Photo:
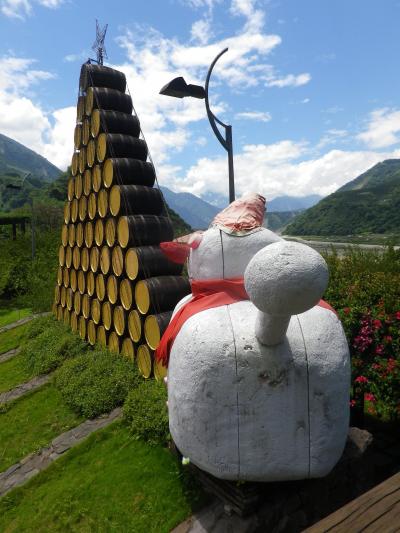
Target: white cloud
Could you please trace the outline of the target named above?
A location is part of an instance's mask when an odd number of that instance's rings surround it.
[[[337,143],[342,141],[348,136],[348,132],[346,130],[340,129],[329,129],[323,136],[319,142],[316,149],[320,149],[328,145]]]
[[[76,106],[65,107],[67,108],[58,109],[51,114],[52,124],[47,127],[42,134],[45,139],[38,153],[40,153],[59,168],[64,169],[71,163],[71,159],[74,147],[73,144],[73,134],[76,122]]]
[[[296,87],[304,85],[308,83],[311,79],[311,75],[308,73],[303,73],[299,75],[290,74],[282,78],[279,78],[268,80],[266,84],[269,87],[280,87],[278,88],[293,86],[291,87]]]
[[[208,43],[213,34],[211,27],[210,19],[201,19],[194,22],[191,28],[191,39],[195,42],[200,43],[198,44],[204,45]]]
[[[371,113],[365,130],[356,137],[370,148],[385,148],[399,142],[400,122],[400,111],[395,109],[384,108],[375,110]]]
[[[379,162],[388,158],[400,158],[400,150],[389,152],[331,150],[319,157],[305,159],[312,152],[307,144],[287,140],[270,145],[246,145],[240,153],[235,154],[234,162],[235,168],[235,185],[238,196],[247,192],[256,191],[271,199],[279,195],[288,194],[302,196],[312,193],[327,195]],[[184,190],[199,195],[209,192],[227,195],[228,187],[227,157],[222,156],[214,159],[203,158],[190,168],[183,180],[172,179],[166,184],[173,189]]]
[[[269,112],[253,111],[248,111],[246,112],[240,112],[235,114],[235,119],[251,120],[263,122],[267,122],[271,120],[271,115]]]
[[[54,9],[58,8],[62,4],[64,3],[64,0],[33,0],[11,0],[0,0],[0,11],[6,16],[12,18],[16,18],[22,20],[24,19],[32,13],[32,3],[36,3],[44,7]]]

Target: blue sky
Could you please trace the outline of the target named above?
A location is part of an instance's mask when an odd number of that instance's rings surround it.
[[[215,67],[210,90],[214,112],[233,127],[236,185],[239,194],[250,191],[262,192],[269,199],[281,194],[302,195],[313,193],[328,194],[374,164],[389,157],[400,157],[400,91],[398,22],[400,18],[400,0],[302,0],[150,0],[146,2],[74,0],[0,0],[0,70],[0,132],[16,139],[42,154],[61,168],[65,168],[71,157],[78,79],[81,62],[94,53],[90,49],[95,37],[95,18],[109,25],[106,41],[109,64],[126,72],[131,94],[157,168],[159,182],[177,191],[188,191],[207,197],[227,194],[227,157],[209,127],[202,101],[192,99],[178,100],[158,95],[160,88],[174,76],[183,75],[188,82],[203,84],[208,66],[216,54],[226,46],[230,49]]]

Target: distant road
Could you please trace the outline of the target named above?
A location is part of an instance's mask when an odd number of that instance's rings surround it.
[[[332,246],[338,251],[343,251],[349,248],[358,248],[363,250],[378,251],[384,251],[387,247],[387,246],[375,244],[366,244],[346,243],[327,241],[305,240],[299,237],[291,236],[287,236],[283,235],[282,237],[286,239],[298,242],[303,243],[319,251],[329,251]],[[400,246],[394,246],[394,250],[399,250]]]

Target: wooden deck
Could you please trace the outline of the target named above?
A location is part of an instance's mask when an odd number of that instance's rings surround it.
[[[356,533],[360,532],[371,533],[385,533],[400,532],[400,472],[371,490],[357,498],[319,522],[304,531],[308,533],[323,533],[327,532],[340,533]]]

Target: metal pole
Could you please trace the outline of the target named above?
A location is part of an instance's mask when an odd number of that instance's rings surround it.
[[[228,157],[228,161],[229,183],[229,202],[232,203],[235,199],[235,192],[234,175],[233,156],[232,133],[232,126],[228,125],[226,128],[226,138]]]

